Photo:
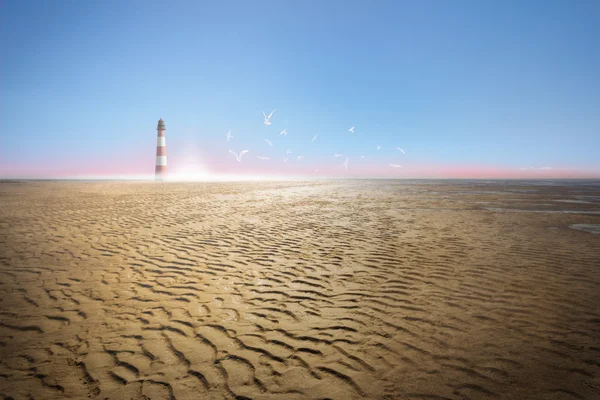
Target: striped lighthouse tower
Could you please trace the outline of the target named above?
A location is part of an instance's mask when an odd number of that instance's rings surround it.
[[[157,130],[158,134],[157,139],[156,165],[155,170],[155,181],[163,181],[166,179],[167,169],[166,143],[165,134],[165,126],[164,122],[161,117],[158,122]]]

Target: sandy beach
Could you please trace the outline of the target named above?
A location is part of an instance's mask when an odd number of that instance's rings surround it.
[[[0,182],[0,397],[7,399],[341,399],[600,399],[600,185],[587,183],[420,181],[354,181],[199,183],[101,182]]]

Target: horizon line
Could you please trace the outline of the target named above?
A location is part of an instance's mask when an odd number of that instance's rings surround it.
[[[119,181],[136,182],[179,183],[201,183],[224,182],[259,181],[270,182],[279,181],[331,181],[354,180],[390,180],[399,181],[426,180],[449,181],[600,181],[600,176],[591,178],[519,178],[511,177],[477,178],[423,177],[402,178],[386,177],[293,177],[278,178],[256,177],[236,177],[209,179],[165,179],[157,182],[155,178],[130,178],[126,177],[122,178],[114,177],[77,177],[37,178],[33,177],[25,178],[6,178],[0,177],[0,183],[15,182],[54,181],[68,181],[72,182],[83,181],[94,181],[115,182]]]

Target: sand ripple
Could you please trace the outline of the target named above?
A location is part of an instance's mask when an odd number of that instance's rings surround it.
[[[0,398],[199,399],[429,399],[498,398],[591,399],[600,397],[600,241],[597,235],[568,228],[573,225],[598,225],[598,203],[553,200],[597,196],[600,188],[480,184],[351,182],[200,184],[100,183],[0,183]],[[548,204],[547,213],[499,212],[484,209],[489,202],[500,205],[496,208],[522,210],[529,204]],[[566,204],[573,213],[559,212]]]

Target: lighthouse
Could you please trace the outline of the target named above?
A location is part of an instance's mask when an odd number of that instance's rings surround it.
[[[165,136],[165,126],[164,122],[161,117],[158,122],[157,129],[157,147],[156,156],[155,179],[157,181],[163,181],[166,179],[167,169],[166,141]]]

